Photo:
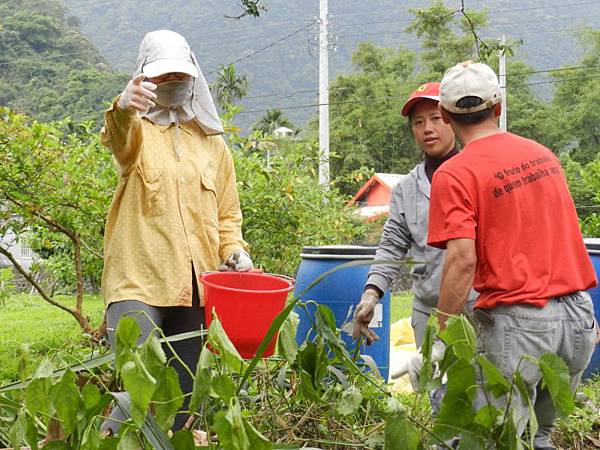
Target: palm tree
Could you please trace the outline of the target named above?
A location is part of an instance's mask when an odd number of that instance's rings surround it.
[[[217,73],[217,77],[215,82],[211,84],[211,89],[216,96],[216,99],[221,108],[225,109],[226,105],[233,104],[235,100],[240,99],[247,95],[249,87],[248,77],[244,74],[240,75],[236,74],[233,64],[228,65],[220,65]]]
[[[271,109],[266,112],[264,116],[260,119],[253,125],[253,129],[258,131],[262,131],[264,135],[268,135],[273,134],[274,130],[280,127],[284,127],[294,129],[293,123],[291,123],[280,109]]]

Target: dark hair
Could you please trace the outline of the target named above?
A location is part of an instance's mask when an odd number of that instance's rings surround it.
[[[471,125],[478,124],[493,117],[495,105],[485,110],[469,113],[460,114],[447,111],[451,119],[455,122],[462,125]],[[456,106],[460,108],[472,108],[480,105],[484,102],[481,98],[473,96],[467,96],[460,99],[456,102]]]

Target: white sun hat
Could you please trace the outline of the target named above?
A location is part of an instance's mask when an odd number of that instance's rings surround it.
[[[483,63],[475,63],[471,61],[464,61],[447,70],[440,84],[440,104],[446,110],[453,113],[462,114],[477,112],[490,108],[501,101],[501,94],[498,79],[494,71],[487,65]],[[473,107],[463,108],[457,106],[457,102],[465,97],[478,97],[482,100],[482,104]]]
[[[193,62],[191,55],[191,50],[187,42],[184,37],[177,33],[169,30],[158,30],[149,33],[144,37],[140,45],[140,54],[145,54],[145,60],[143,66],[143,72],[146,77],[151,78],[159,76],[167,73],[178,72],[187,74],[195,78],[198,78],[198,71]]]

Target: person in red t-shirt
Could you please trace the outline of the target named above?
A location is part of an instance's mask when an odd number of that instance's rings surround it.
[[[446,72],[440,86],[440,108],[444,121],[450,124],[464,147],[460,154],[445,163],[433,176],[427,244],[448,250],[444,264],[438,307],[440,327],[444,329],[447,315],[461,312],[471,286],[480,293],[475,305],[479,349],[509,378],[519,369],[527,385],[539,426],[534,442],[535,449],[553,449],[549,438],[556,413],[549,393],[540,386],[541,375],[538,366],[521,358],[526,354],[537,358],[550,351],[564,359],[569,369],[572,389],[576,388],[593,352],[598,330],[590,297],[585,290],[597,285],[597,280],[580,232],[576,212],[560,164],[552,152],[538,143],[500,130],[497,125],[501,96],[496,75],[488,65],[468,61],[457,65]],[[522,434],[529,419],[528,405],[518,392],[512,403],[518,432]],[[485,403],[479,399],[474,405],[481,408]]]

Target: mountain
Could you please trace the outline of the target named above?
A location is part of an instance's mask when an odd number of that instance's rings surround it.
[[[77,121],[92,120],[98,124],[103,106],[110,101],[114,91],[129,78],[111,69],[94,44],[79,31],[77,18],[67,14],[64,7],[55,0],[2,0],[0,4],[0,104],[35,117],[44,121],[57,120],[69,116]]]
[[[197,55],[207,80],[212,81],[218,65],[235,62],[237,71],[248,74],[251,88],[248,97],[242,101],[246,109],[238,118],[246,126],[254,122],[269,108],[282,108],[296,126],[304,126],[316,113],[318,79],[318,30],[319,0],[269,0],[265,2],[267,9],[259,18],[247,17],[240,20],[226,19],[225,15],[239,15],[239,0],[148,0],[141,2],[134,0],[64,0],[70,14],[79,20],[81,29],[91,39],[102,54],[116,69],[131,73],[134,65],[140,40],[147,31],[163,28],[173,29],[185,35]],[[466,8],[487,10],[490,26],[481,34],[485,37],[496,37],[504,33],[508,38],[524,42],[513,55],[541,71],[575,63],[583,52],[576,36],[584,27],[600,27],[600,1],[477,0],[464,0]],[[351,70],[351,56],[360,41],[372,41],[382,46],[395,47],[402,45],[416,49],[419,44],[415,36],[404,31],[414,16],[408,9],[428,6],[429,2],[421,0],[346,0],[328,2],[333,48],[330,54],[330,78]],[[536,91],[547,99],[552,94],[552,84],[544,71],[530,78],[532,83],[539,82]],[[460,1],[453,0],[444,4],[460,9]]]

